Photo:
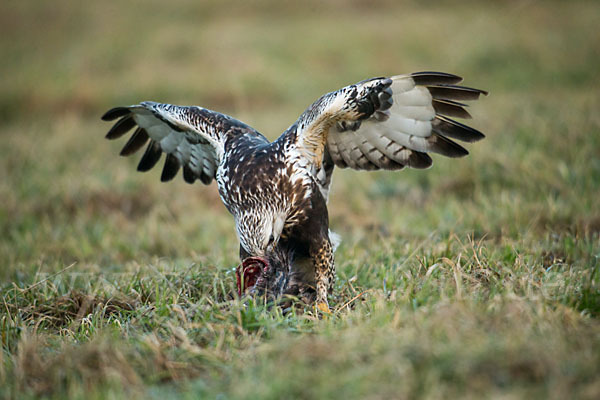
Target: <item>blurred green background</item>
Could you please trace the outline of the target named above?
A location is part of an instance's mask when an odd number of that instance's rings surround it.
[[[89,388],[101,398],[113,375],[83,374],[75,356],[81,344],[91,351],[109,343],[135,355],[126,387],[154,387],[157,392],[135,392],[163,396],[161,380],[181,382],[182,376],[205,377],[180,392],[167,385],[166,393],[234,397],[315,397],[336,395],[332,381],[350,385],[344,396],[365,398],[475,396],[535,396],[560,398],[568,392],[593,399],[600,391],[598,383],[600,298],[597,272],[600,252],[600,3],[596,1],[303,1],[175,1],[83,2],[4,1],[0,6],[0,285],[5,306],[0,315],[3,341],[0,381],[10,382],[0,395],[84,395]],[[186,185],[180,177],[165,185],[159,182],[160,168],[143,175],[134,171],[139,155],[124,159],[117,156],[124,141],[108,142],[102,137],[110,126],[98,119],[107,108],[150,100],[178,104],[195,104],[235,116],[274,140],[320,95],[366,78],[434,69],[464,76],[466,85],[491,91],[489,96],[471,105],[472,125],[487,135],[484,141],[467,146],[472,154],[460,160],[435,157],[431,170],[372,173],[336,170],[330,206],[331,227],[345,240],[337,255],[338,285],[333,305],[339,308],[365,289],[374,295],[361,306],[331,321],[317,321],[256,311],[254,329],[242,321],[244,305],[226,305],[235,282],[230,270],[237,264],[237,243],[231,218],[220,202],[215,186]],[[73,299],[73,289],[95,296],[123,294],[164,313],[150,318],[138,307],[118,315],[117,339],[105,339],[106,321],[101,307],[90,311],[99,318],[82,333],[77,307],[58,327],[41,316],[38,304],[56,312],[57,299]],[[176,305],[194,324],[182,326],[194,346],[219,349],[210,357],[181,361],[181,342],[166,344],[170,360],[187,365],[179,375],[166,367],[158,376],[139,372],[157,360],[142,351],[150,334],[170,338],[164,327],[179,323],[172,310]],[[138,297],[146,275],[157,292],[167,293],[179,284],[163,280],[165,275],[196,282],[195,297]],[[52,362],[67,366],[67,381],[50,373]],[[54,359],[35,346],[41,334],[55,352]],[[33,367],[23,360],[27,347],[42,361]],[[373,344],[359,351],[360,362],[339,354],[355,354],[363,339]],[[315,334],[316,345],[308,336],[286,336],[303,328]],[[446,325],[454,313],[471,324]],[[189,302],[209,304],[201,317]],[[386,349],[389,336],[408,345]],[[539,332],[552,337],[552,343],[536,343]],[[116,397],[129,393],[117,378]],[[197,327],[213,326],[226,340]],[[314,362],[323,362],[324,370],[313,371]],[[313,357],[305,349],[324,349]],[[518,336],[510,327],[524,326]],[[73,263],[66,273],[52,276]],[[34,290],[22,290],[40,281]]]

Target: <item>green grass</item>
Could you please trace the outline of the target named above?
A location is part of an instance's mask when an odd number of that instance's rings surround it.
[[[262,1],[247,6],[231,2],[105,2],[94,4],[8,2],[0,6],[0,172],[0,397],[11,398],[433,398],[599,398],[600,390],[600,72],[600,6],[595,2],[393,2],[273,3]],[[234,298],[238,246],[231,217],[220,203],[215,186],[187,185],[180,179],[161,185],[158,172],[135,173],[136,160],[117,157],[122,144],[103,140],[107,125],[98,118],[108,107],[148,100],[200,105],[231,114],[274,139],[320,94],[369,77],[422,70],[442,70],[466,76],[466,84],[492,92],[472,107],[473,125],[488,134],[486,140],[469,146],[470,156],[456,161],[435,157],[431,170],[369,173],[337,170],[330,205],[331,227],[344,238],[336,257],[338,270],[332,317],[318,320],[309,310],[290,313]]]

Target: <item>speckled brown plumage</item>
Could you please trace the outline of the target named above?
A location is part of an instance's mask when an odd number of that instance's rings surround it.
[[[137,170],[146,171],[157,165],[163,151],[166,155],[161,177],[162,182],[170,180],[182,169],[185,182],[192,183],[199,179],[205,185],[216,179],[221,199],[234,218],[242,262],[237,278],[252,283],[251,288],[239,282],[239,293],[265,294],[274,298],[290,293],[315,300],[327,310],[327,295],[333,288],[335,278],[334,255],[328,219],[327,202],[334,166],[363,170],[415,168],[427,168],[433,163],[428,151],[455,158],[467,155],[468,151],[448,138],[471,142],[484,137],[480,132],[455,121],[448,117],[470,118],[465,106],[457,101],[474,100],[486,92],[456,85],[462,79],[454,75],[432,72],[425,72],[386,78],[372,78],[324,95],[309,107],[277,140],[270,142],[256,130],[229,116],[199,107],[186,107],[150,102],[110,109],[103,117],[104,121],[118,120],[105,137],[115,139],[138,126],[120,154],[131,155],[148,143]]]

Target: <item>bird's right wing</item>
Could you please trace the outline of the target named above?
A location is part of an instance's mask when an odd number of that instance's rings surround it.
[[[170,181],[183,166],[183,179],[190,184],[197,179],[207,185],[214,179],[219,164],[224,153],[224,142],[227,134],[249,134],[263,138],[257,131],[232,117],[196,106],[179,106],[150,102],[142,102],[141,104],[125,107],[117,107],[110,110],[101,117],[107,122],[120,118],[105,136],[109,139],[117,139],[135,127],[135,131],[123,148],[120,154],[126,156],[135,153],[149,141],[147,148],[138,165],[138,171],[147,171],[154,167],[163,153],[167,154],[160,181]]]

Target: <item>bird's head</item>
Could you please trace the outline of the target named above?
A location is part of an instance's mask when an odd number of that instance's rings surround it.
[[[280,295],[284,289],[289,269],[289,264],[279,248],[279,242],[285,219],[284,213],[271,210],[264,210],[248,209],[236,218],[236,228],[241,245],[245,253],[252,255],[244,259],[236,270],[238,294],[242,295],[250,291],[253,294],[271,293],[276,296]]]
[[[261,257],[266,260],[267,255],[273,252],[277,245],[281,236],[285,220],[285,213],[269,210],[262,210],[250,209],[245,211],[236,217],[236,230],[241,245],[246,252],[256,257]]]

